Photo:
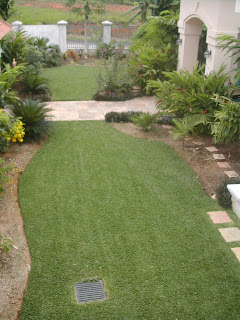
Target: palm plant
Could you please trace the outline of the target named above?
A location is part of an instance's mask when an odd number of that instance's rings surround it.
[[[23,78],[23,87],[24,85],[23,91],[29,93],[33,96],[37,94],[48,93],[50,93],[49,83],[49,79],[38,74],[36,74],[30,70],[30,71],[25,72]]]
[[[221,50],[227,50],[226,54],[230,52],[232,53],[231,56],[235,56],[236,57],[234,63],[238,67],[234,70],[236,71],[236,75],[235,76],[237,79],[240,78],[240,69],[238,65],[240,61],[240,39],[236,38],[233,36],[227,35],[223,35],[223,34],[219,36],[218,35],[217,39],[219,47],[223,49]],[[239,30],[240,33],[240,28],[238,28]]]
[[[21,117],[21,119],[24,125],[25,131],[25,141],[30,140],[35,140],[39,142],[41,138],[45,138],[47,135],[51,134],[54,129],[53,122],[49,120],[47,120],[49,117],[48,113],[53,110],[50,108],[46,108],[46,104],[42,103],[40,99],[35,100],[31,99],[26,99],[23,101],[19,101],[10,107],[11,112],[12,110],[13,115],[17,117]]]

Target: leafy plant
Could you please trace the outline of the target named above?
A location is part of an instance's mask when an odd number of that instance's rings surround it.
[[[13,249],[13,242],[9,239],[7,239],[3,238],[2,234],[0,232],[0,254],[7,253],[11,250]]]
[[[134,116],[138,116],[142,113],[140,112],[134,112],[130,110],[127,112],[108,112],[105,116],[105,121],[108,122],[129,122],[133,121],[130,119]]]
[[[215,143],[229,142],[236,140],[240,141],[240,102],[235,102],[230,99],[226,97],[222,97],[216,96],[213,100],[217,103],[221,110],[217,110],[214,115],[214,122],[212,123],[211,132],[214,138]]]
[[[114,57],[111,66],[106,65],[103,72],[100,68],[100,73],[99,73],[97,82],[98,86],[97,91],[93,96],[93,100],[114,101],[122,101],[130,99],[134,97],[133,87],[132,86],[132,82],[129,76],[126,64],[118,59]]]
[[[233,93],[234,89],[231,85],[226,86],[225,83],[228,82],[228,75],[224,73],[225,66],[221,67],[218,72],[212,71],[208,76],[203,74],[202,71],[203,67],[199,68],[196,65],[193,69],[193,74],[186,70],[179,72],[175,71],[171,72],[162,72],[169,79],[164,81],[158,80],[155,81],[149,80],[147,90],[152,90],[156,95],[158,101],[156,106],[162,110],[167,110],[175,115],[179,118],[196,114],[200,115],[205,114],[208,118],[208,122],[202,126],[199,126],[199,132],[205,132],[209,133],[211,128],[210,123],[214,117],[214,112],[219,108],[213,99],[215,93],[221,95],[230,97]]]
[[[173,118],[172,114],[171,114],[167,112],[160,112],[157,117],[157,122],[160,124],[168,125],[172,125],[173,123]]]
[[[235,56],[235,59],[234,64],[238,66],[235,70],[236,71],[236,75],[235,76],[237,79],[240,78],[240,70],[238,65],[240,61],[240,39],[233,37],[235,36],[227,35],[221,35],[217,37],[218,45],[218,46],[222,48],[222,50],[226,50],[226,53],[232,52],[231,56]],[[240,33],[240,28],[238,28],[239,30]]]
[[[31,95],[33,96],[37,94],[48,93],[50,93],[49,82],[48,78],[44,77],[39,74],[35,74],[33,71],[29,70],[23,74],[22,85],[23,83],[23,91],[29,93],[33,94]]]
[[[7,20],[11,17],[15,15],[15,10],[13,8],[14,4],[14,0],[1,0],[0,5],[0,16],[4,19],[2,20]]]
[[[14,102],[18,99],[17,94],[16,92],[12,91],[12,89],[13,85],[17,82],[19,77],[25,69],[24,65],[19,65],[14,68],[13,68],[8,64],[6,64],[4,70],[0,75],[0,109],[5,107],[6,105]]]
[[[22,121],[24,124],[25,132],[26,136],[26,140],[35,140],[39,142],[41,138],[44,138],[52,133],[54,129],[54,126],[52,121],[47,120],[49,116],[48,113],[53,110],[50,108],[46,108],[46,104],[41,102],[39,99],[35,100],[30,99],[26,99],[23,101],[19,101],[10,107],[10,108],[15,117],[21,117]]]
[[[137,126],[142,128],[145,131],[150,131],[152,129],[152,125],[155,119],[155,116],[148,113],[142,113],[138,116],[133,116],[131,117],[131,121]]]
[[[173,119],[173,124],[174,122],[175,127],[172,128],[173,138],[176,139],[181,138],[182,140],[182,149],[184,149],[184,141],[186,136],[191,132],[193,132],[194,128],[200,124],[204,123],[205,125],[206,121],[206,116],[197,114],[193,115],[184,117],[183,119],[179,121],[175,119]]]
[[[221,183],[216,190],[216,194],[219,205],[220,205],[225,208],[231,208],[232,206],[231,195],[227,188],[227,185],[232,184],[240,184],[240,178],[229,178]]]

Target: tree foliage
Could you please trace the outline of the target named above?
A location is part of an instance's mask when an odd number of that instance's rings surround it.
[[[0,3],[0,18],[1,16],[3,20],[7,20],[12,16],[15,14],[15,10],[13,8],[14,4],[14,0],[1,0]]]

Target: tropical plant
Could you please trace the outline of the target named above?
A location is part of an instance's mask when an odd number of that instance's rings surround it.
[[[172,120],[174,125],[176,126],[172,128],[172,130],[173,138],[176,139],[181,138],[182,140],[182,149],[184,149],[184,147],[185,137],[194,131],[194,128],[200,124],[204,123],[205,124],[207,123],[207,119],[205,115],[201,115],[195,114],[196,115],[188,116],[184,117],[183,119],[179,121],[180,120],[174,119]]]
[[[219,205],[227,209],[232,207],[231,195],[227,188],[227,185],[232,184],[240,184],[240,178],[229,178],[221,183],[217,188],[216,191],[216,195]]]
[[[142,128],[145,131],[150,131],[152,129],[152,125],[155,120],[155,116],[148,113],[142,113],[138,116],[133,116],[131,117],[131,121],[137,126]]]
[[[24,101],[19,101],[9,108],[16,117],[21,117],[22,121],[24,124],[25,131],[26,137],[25,135],[25,140],[35,140],[39,142],[41,138],[45,138],[45,137],[53,132],[54,128],[53,121],[47,120],[49,117],[48,112],[53,110],[50,108],[46,108],[46,104],[42,103],[40,99],[35,100],[29,99],[25,99]]]
[[[36,74],[31,70],[26,72],[23,75],[22,83],[23,85],[23,91],[29,93],[33,96],[39,94],[50,93],[49,82],[48,78],[44,77],[43,76],[39,74]]]
[[[14,4],[14,0],[1,0],[0,3],[0,15],[3,19],[4,20],[6,21],[7,20],[11,17],[15,15],[15,10],[13,8]]]
[[[16,92],[12,91],[12,89],[13,85],[17,82],[19,77],[23,72],[25,70],[25,66],[23,64],[19,65],[14,68],[12,68],[9,64],[5,64],[4,66],[4,70],[0,75],[0,109],[5,107],[6,105],[14,102],[18,99],[17,94]]]
[[[240,58],[240,39],[236,38],[235,37],[230,35],[225,35],[223,34],[217,37],[218,45],[222,50],[226,50],[226,54],[230,52],[232,53],[231,56],[235,56],[234,64],[237,65],[237,68],[235,69],[236,73],[235,77],[236,77],[237,81],[240,77],[240,70],[239,66]],[[240,28],[238,28],[239,30],[240,33]]]
[[[212,123],[211,132],[214,138],[215,143],[229,142],[236,140],[240,141],[240,102],[235,102],[228,98],[224,97],[215,96],[214,100],[217,104],[221,108],[214,113],[214,122]]]
[[[125,13],[124,12],[125,15],[133,12],[137,12],[129,19],[128,23],[132,22],[135,19],[139,16],[141,17],[141,21],[144,23],[147,19],[149,13],[154,16],[158,16],[162,11],[168,10],[172,7],[179,7],[180,0],[140,0],[137,5],[132,8]]]
[[[94,11],[98,13],[103,13],[104,9],[103,3],[99,2],[100,1],[88,0],[81,0],[79,4],[77,0],[66,0],[66,6],[69,7],[72,12],[78,15],[84,15],[84,46],[85,58],[87,58],[88,52],[87,30],[87,22],[90,14]]]
[[[138,49],[138,53],[132,56],[129,60],[129,64],[130,68],[129,69],[134,82],[137,85],[146,93],[146,90],[149,79],[150,80],[164,79],[164,71],[171,71],[175,69],[177,60],[176,52],[172,51],[170,44],[161,49],[157,50],[153,47],[146,45]],[[148,93],[152,92],[148,89]]]
[[[205,132],[210,132],[211,127],[210,123],[214,118],[214,113],[219,107],[212,98],[214,98],[214,94],[216,93],[222,96],[226,96],[231,97],[235,89],[229,83],[228,87],[224,84],[228,83],[228,75],[224,73],[225,67],[221,67],[218,72],[213,71],[206,75],[202,73],[203,67],[200,68],[196,65],[193,69],[192,73],[186,70],[179,72],[175,71],[171,72],[163,72],[164,76],[169,79],[164,81],[158,80],[155,81],[149,80],[147,90],[153,90],[157,98],[157,107],[163,110],[167,110],[169,111],[179,118],[196,114],[205,114],[209,122],[205,125],[197,127]]]

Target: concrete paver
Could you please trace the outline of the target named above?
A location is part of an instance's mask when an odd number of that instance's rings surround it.
[[[230,178],[237,178],[239,176],[237,172],[233,171],[224,171],[225,174]]]
[[[227,162],[217,162],[218,166],[221,168],[231,168],[230,164]]]
[[[210,152],[216,152],[219,150],[215,147],[204,147]]]
[[[238,260],[240,261],[240,247],[235,247],[237,248],[231,248],[231,249],[235,254]]]
[[[208,212],[209,215],[214,224],[228,223],[233,221],[232,220],[225,211],[214,211],[212,212]]]
[[[112,111],[118,112],[137,111],[148,112],[151,114],[157,113],[157,109],[155,105],[155,97],[141,97],[130,100],[118,102],[112,101],[108,102],[102,101],[63,101],[49,102],[47,107],[54,109],[49,114],[53,121],[62,121],[85,120],[104,120],[105,114]]]
[[[232,228],[223,228],[219,229],[219,230],[226,242],[231,242],[240,241],[240,230],[238,228],[234,227]]]
[[[225,159],[225,156],[222,154],[212,154],[214,159],[217,160],[221,160]]]

